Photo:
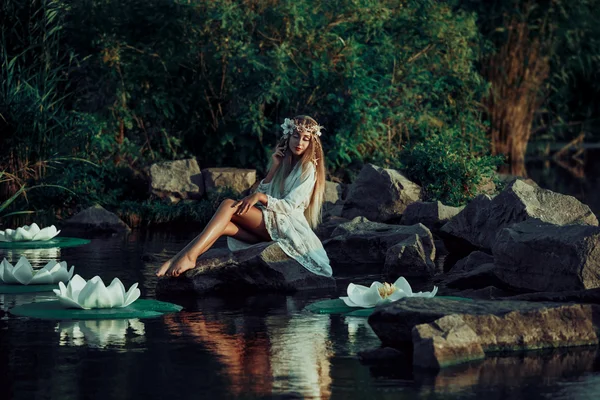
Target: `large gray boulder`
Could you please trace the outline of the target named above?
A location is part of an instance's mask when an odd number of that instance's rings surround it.
[[[324,196],[324,200],[322,210],[323,220],[331,216],[337,217],[341,216],[343,210],[344,198],[344,193],[345,189],[343,184],[338,183],[329,181],[326,181],[325,184]]]
[[[598,344],[598,334],[600,330],[600,324],[596,319],[600,314],[599,306],[571,304],[557,307],[549,307],[526,311],[517,310],[499,315],[491,314],[450,314],[432,322],[415,326],[412,330],[412,335],[414,350],[414,364],[431,368],[438,368],[483,357],[484,353],[528,350],[547,348],[570,347]]]
[[[115,214],[108,211],[98,204],[82,211],[65,221],[64,226],[64,230],[72,230],[88,232],[109,233],[119,233],[132,231],[131,228]]]
[[[204,193],[204,183],[200,169],[195,159],[185,159],[183,160],[170,161],[153,164],[150,168],[150,184],[152,194],[160,198],[167,199],[176,202],[182,199],[199,199]]]
[[[519,301],[490,301],[486,300],[468,301],[461,301],[439,298],[406,298],[376,309],[367,321],[385,346],[402,347],[411,344],[413,339],[413,328],[418,325],[433,323],[443,317],[458,314],[476,334],[482,347],[485,352],[509,351],[597,344],[600,331],[600,308],[595,305],[569,304]]]
[[[251,188],[256,181],[256,170],[252,169],[224,168],[207,168],[202,170],[202,175],[204,179],[204,185],[207,192],[210,192],[218,189],[227,187],[241,193]]]
[[[440,228],[459,213],[464,207],[457,207],[447,206],[438,201],[434,202],[424,202],[418,201],[408,205],[404,211],[401,222],[404,225],[413,225],[419,223],[421,223],[432,230],[436,230]]]
[[[468,204],[461,212],[442,227],[442,231],[454,237],[464,239],[478,248],[491,249],[499,231],[504,228],[531,218],[535,218],[557,225],[580,224],[598,226],[598,220],[589,207],[571,196],[560,194],[531,185],[521,180],[516,180],[510,184],[499,194],[492,198],[486,195],[480,195]]]
[[[393,220],[399,220],[406,207],[413,202],[421,200],[421,190],[420,186],[410,181],[400,172],[396,170],[381,168],[371,164],[365,164],[355,181],[350,186],[349,191],[343,207],[342,217],[350,219],[359,216],[363,216],[372,221],[386,222]]]
[[[373,272],[375,267],[376,272],[381,272],[385,262],[388,249],[404,240],[418,236],[421,242],[426,258],[432,262],[435,258],[435,249],[431,232],[422,224],[410,226],[394,225],[375,222],[370,221],[363,217],[357,217],[350,221],[339,225],[333,232],[330,239],[326,240],[323,244],[332,264],[339,266],[351,266],[362,268],[367,272]]]
[[[563,291],[589,289],[600,287],[600,226],[572,225],[560,226],[532,219],[504,229],[499,233],[493,248],[495,271],[496,275],[507,284],[515,288],[531,291]]]
[[[335,289],[335,280],[331,277],[320,276],[310,272],[296,261],[285,254],[277,243],[272,242],[256,245],[244,250],[233,253],[226,249],[217,249],[209,251],[199,258],[195,268],[186,272],[178,278],[159,278],[156,289],[157,294],[164,295],[191,293],[198,295],[218,294],[223,293],[229,296],[247,293],[264,292],[291,292],[299,290],[318,289]]]
[[[436,271],[436,267],[430,255],[426,251],[418,234],[414,234],[386,250],[383,274],[391,281],[395,281],[399,276],[410,277],[418,277],[425,278],[433,276]]]

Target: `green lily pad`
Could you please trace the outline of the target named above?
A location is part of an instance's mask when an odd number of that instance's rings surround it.
[[[369,308],[349,307],[339,298],[337,299],[331,299],[319,301],[306,306],[305,309],[311,312],[319,314],[338,314],[361,317],[368,317],[376,308]],[[437,296],[434,298],[470,302],[474,301],[473,299],[454,296]]]
[[[58,248],[75,247],[87,244],[92,241],[88,239],[77,238],[63,237],[57,237],[46,241],[31,241],[9,242],[0,242],[0,249],[26,249],[49,248]]]
[[[27,293],[46,292],[50,292],[54,289],[58,289],[58,284],[36,285],[25,285],[15,284],[11,285],[5,284],[0,284],[0,294],[16,294]]]
[[[78,309],[67,309],[60,305],[58,300],[30,303],[14,307],[9,309],[9,313],[18,316],[36,318],[48,320],[87,320],[110,319],[149,318],[155,318],[167,313],[179,312],[183,308],[175,304],[149,299],[139,299],[127,307],[121,308],[84,310]]]

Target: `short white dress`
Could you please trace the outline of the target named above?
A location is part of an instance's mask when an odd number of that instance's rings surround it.
[[[266,194],[268,199],[267,206],[258,203],[257,207],[262,210],[266,228],[272,239],[278,243],[284,252],[314,274],[325,276],[332,276],[332,271],[329,259],[321,242],[309,225],[304,213],[310,202],[310,198],[316,181],[316,169],[312,163],[307,163],[303,169],[298,162],[284,181],[284,190],[281,194],[278,185],[261,182],[256,191]],[[237,251],[248,248],[253,245],[228,236],[228,246],[231,251]]]

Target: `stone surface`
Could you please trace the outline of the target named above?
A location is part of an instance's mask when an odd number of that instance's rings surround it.
[[[481,345],[485,352],[520,350],[593,344],[597,343],[597,331],[600,327],[600,307],[593,305],[569,304],[517,301],[461,301],[439,298],[428,299],[418,298],[406,298],[376,309],[368,320],[371,326],[384,345],[401,348],[412,340],[412,329],[417,325],[431,323],[447,315],[460,314],[464,320],[478,336]]]
[[[115,214],[108,211],[98,204],[82,211],[65,221],[64,226],[65,229],[80,230],[87,232],[109,232],[118,233],[131,231],[130,227]]]
[[[600,227],[581,225],[573,225],[559,226],[531,219],[504,229],[500,233],[493,248],[494,262],[497,268],[496,275],[507,284],[515,288],[531,291],[562,291],[588,289],[600,287]]]
[[[340,217],[342,213],[343,209],[344,199],[344,185],[336,182],[326,181],[325,183],[324,200],[323,204],[322,213],[324,219],[330,216]]]
[[[450,254],[443,240],[439,239],[434,240],[434,244],[436,251],[434,262],[436,268],[436,273],[443,273],[445,270],[445,266],[448,255]]]
[[[564,303],[568,302],[585,303],[600,304],[600,288],[589,289],[573,291],[553,292],[539,292],[522,294],[510,297],[511,300],[538,301],[549,302],[560,302]]]
[[[474,251],[464,258],[460,260],[450,269],[449,273],[461,273],[468,272],[473,270],[481,265],[486,264],[493,263],[494,257],[490,254],[480,251]]]
[[[454,292],[450,294],[452,296],[465,297],[473,299],[486,300],[502,299],[509,300],[519,300],[511,296],[515,296],[515,293],[502,289],[498,288],[494,286],[487,286],[482,288],[476,289],[471,288],[459,291]],[[545,301],[554,301],[548,299]],[[526,298],[521,300],[527,300]]]
[[[424,324],[416,325],[412,330],[413,356],[413,365],[424,368],[429,368],[436,369],[473,360],[483,359],[485,355],[477,334],[473,330],[464,320],[461,315],[448,315],[428,324]]]
[[[452,218],[458,214],[464,207],[457,207],[447,206],[438,201],[436,202],[422,202],[418,201],[410,204],[406,208],[402,216],[401,223],[404,225],[412,225],[417,223],[421,223],[430,229],[435,230],[439,229]]]
[[[315,231],[316,235],[322,240],[329,238],[338,226],[344,223],[349,222],[347,219],[339,217],[333,216],[329,216],[328,218],[324,219],[324,221],[319,225]]]
[[[394,282],[399,276],[410,277],[432,277],[435,273],[436,267],[430,255],[426,253],[422,242],[418,234],[414,234],[388,249],[385,255],[385,260],[383,272],[387,279]]]
[[[419,236],[426,256],[432,262],[435,258],[435,249],[431,232],[422,224],[410,226],[393,225],[369,221],[363,217],[357,217],[350,221],[339,225],[333,232],[330,239],[326,240],[323,244],[332,264],[339,266],[347,265],[363,268],[366,272],[381,271],[385,262],[387,250],[391,247],[410,237]]]
[[[598,226],[598,221],[587,205],[583,204],[573,197],[532,186],[521,180],[516,180],[509,185],[499,194],[493,198],[485,195],[478,196],[465,207],[457,216],[453,218],[441,228],[442,232],[465,240],[478,248],[491,249],[499,231],[504,228],[531,218],[535,218],[558,225],[577,224],[591,225]]]
[[[355,181],[351,184],[343,208],[342,217],[350,219],[359,216],[363,216],[372,221],[385,222],[399,220],[406,207],[410,204],[421,199],[421,187],[407,179],[401,172],[391,169],[384,169],[371,164],[365,164]]]
[[[188,271],[178,278],[162,278],[158,280],[156,290],[157,294],[168,295],[183,293],[193,293],[198,295],[217,294],[224,294],[230,296],[246,293],[265,292],[290,292],[299,290],[322,289],[335,289],[335,282],[333,278],[316,275],[310,272],[284,253],[276,242],[270,242],[256,245],[242,251],[232,253],[227,249],[220,249],[210,250],[199,258],[195,268]]]
[[[153,164],[150,168],[150,182],[151,192],[156,196],[160,198],[165,198],[175,202],[181,199],[199,199],[204,193],[204,183],[200,169],[195,159],[186,159]]]
[[[204,181],[204,185],[207,192],[213,191],[219,188],[223,188],[227,187],[241,193],[251,188],[256,183],[256,170],[252,169],[224,168],[207,168],[202,170],[202,174]]]
[[[471,270],[460,272],[450,273],[443,277],[444,281],[444,286],[451,288],[466,289],[480,289],[489,286],[497,286],[506,287],[507,285],[500,279],[498,277],[496,273],[496,266],[491,263],[486,263],[478,266]]]

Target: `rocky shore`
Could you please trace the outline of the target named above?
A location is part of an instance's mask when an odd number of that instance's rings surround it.
[[[507,351],[597,345],[600,329],[600,267],[600,231],[597,218],[588,207],[573,197],[544,190],[528,180],[513,179],[498,194],[490,194],[490,187],[482,188],[482,193],[463,207],[451,207],[438,202],[423,202],[421,188],[398,171],[367,164],[352,184],[347,186],[328,181],[323,222],[317,231],[331,260],[334,276],[377,275],[388,282],[402,276],[439,285],[441,298],[425,299],[409,298],[375,309],[368,322],[387,349],[391,348],[412,356],[414,367],[439,368]],[[335,279],[315,276],[284,254],[276,243],[264,243],[234,254],[225,249],[210,250],[200,258],[196,267],[179,278],[161,278],[156,289],[159,295],[180,294],[207,295],[229,293],[323,289],[336,296]],[[226,168],[201,170],[190,160],[153,167],[151,189],[156,196],[175,201],[195,198],[219,186],[233,187],[240,192],[249,191],[256,185],[256,171]],[[97,220],[101,212],[95,209],[92,223],[79,216],[72,224],[95,224],[104,228],[110,225]],[[110,216],[115,231],[123,230],[123,225]],[[447,299],[442,296],[461,296],[465,301]]]

